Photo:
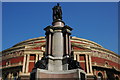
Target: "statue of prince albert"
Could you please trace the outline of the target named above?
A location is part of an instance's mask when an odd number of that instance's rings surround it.
[[[59,3],[58,2],[56,7],[55,5],[52,9],[53,9],[53,21],[58,20],[62,20],[62,11],[60,5],[59,7]]]

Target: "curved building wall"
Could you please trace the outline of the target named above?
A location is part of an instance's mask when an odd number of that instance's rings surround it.
[[[91,76],[95,78],[103,78],[107,79],[114,78],[118,78],[120,79],[120,60],[120,56],[117,54],[107,49],[106,49],[100,45],[96,43],[95,42],[80,38],[75,37],[71,37],[72,49],[72,51],[74,55],[74,60],[76,60],[81,63],[80,64],[81,68],[85,70],[85,71],[89,77]],[[3,70],[3,78],[7,78],[5,77],[12,78],[18,78],[22,76],[27,76],[29,79],[30,73],[35,63],[39,60],[40,60],[43,55],[45,51],[45,47],[46,41],[45,37],[37,37],[39,38],[28,39],[30,40],[23,41],[17,44],[10,48],[3,51],[2,52],[2,65],[1,69]]]

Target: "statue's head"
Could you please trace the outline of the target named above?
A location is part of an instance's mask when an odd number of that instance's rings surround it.
[[[59,6],[59,3],[57,3],[57,6]]]

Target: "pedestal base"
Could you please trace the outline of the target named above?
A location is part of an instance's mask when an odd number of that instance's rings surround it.
[[[96,80],[94,75],[92,74],[88,74],[87,76],[87,80]]]
[[[33,70],[31,73],[31,80],[86,80],[86,74],[83,70],[79,69],[68,70],[58,71],[55,72],[54,70],[54,72],[52,71],[40,69],[35,69],[37,70]]]
[[[20,80],[30,80],[30,73],[20,73],[20,74],[19,77],[20,75]]]

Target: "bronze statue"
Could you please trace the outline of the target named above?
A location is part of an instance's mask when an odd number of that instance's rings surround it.
[[[58,20],[62,20],[62,14],[61,5],[60,7],[58,2],[56,7],[55,5],[53,8],[53,21]]]

